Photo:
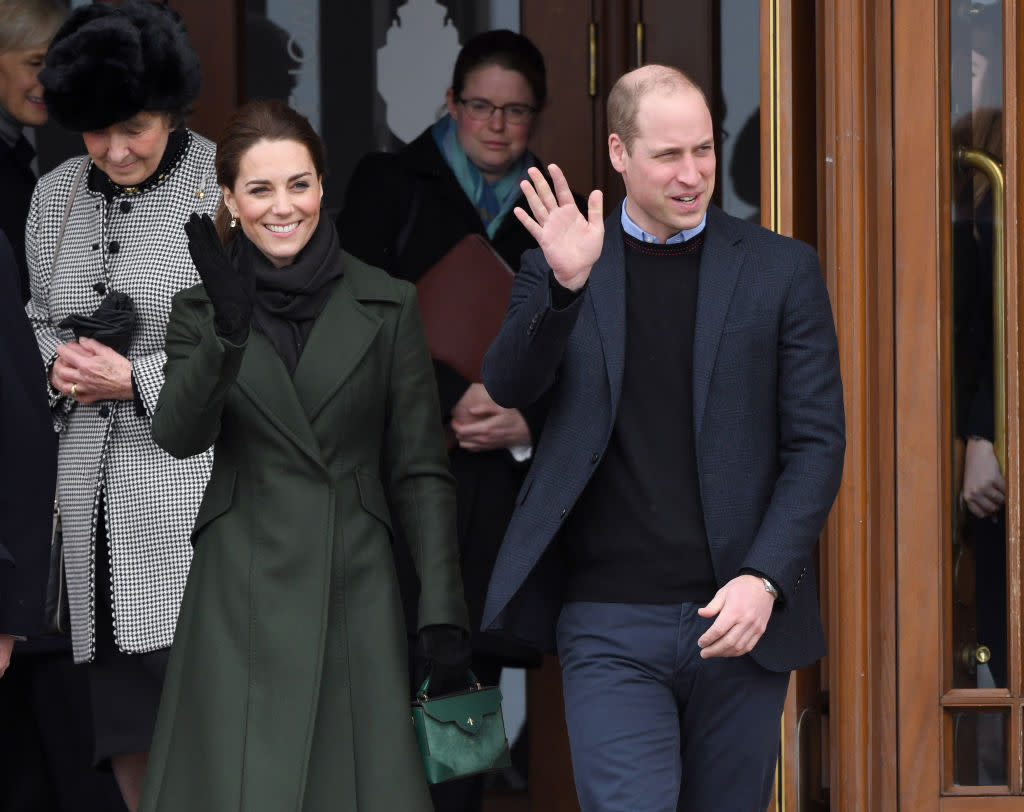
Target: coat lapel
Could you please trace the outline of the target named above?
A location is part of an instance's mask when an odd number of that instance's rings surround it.
[[[319,463],[321,454],[309,420],[297,395],[288,371],[277,352],[267,337],[253,328],[250,332],[248,344],[238,376],[239,387],[251,399],[258,409],[300,449]]]
[[[709,207],[705,238],[700,265],[697,308],[694,339],[693,374],[694,423],[695,437],[700,437],[711,378],[720,341],[745,253],[741,245],[741,237],[735,233],[728,218],[716,207]]]
[[[620,220],[621,212],[618,206],[605,222],[606,235],[601,255],[592,270],[589,282],[590,298],[594,310],[600,336],[611,395],[611,414],[616,414],[624,372],[626,331],[626,307],[624,254]]]
[[[351,374],[367,351],[380,328],[382,321],[379,317],[361,304],[359,299],[368,295],[352,270],[353,258],[343,253],[346,272],[335,288],[317,319],[298,363],[294,378],[294,387],[309,422],[313,422],[324,407]]]

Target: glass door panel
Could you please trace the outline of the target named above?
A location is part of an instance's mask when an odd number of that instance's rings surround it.
[[[950,312],[952,364],[952,457],[950,489],[952,554],[948,592],[952,620],[946,662],[951,672],[945,702],[953,724],[944,785],[949,789],[989,787],[996,795],[1012,791],[1007,744],[1010,740],[1011,699],[1009,683],[1011,649],[1008,643],[1008,584],[1006,514],[1006,409],[1004,316],[1006,271],[1004,222],[1003,11],[1001,0],[951,0],[949,8],[950,80],[949,109],[951,157],[950,186]],[[964,708],[965,701],[977,701],[978,707]]]

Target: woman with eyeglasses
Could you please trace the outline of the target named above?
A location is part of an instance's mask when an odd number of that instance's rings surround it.
[[[364,157],[353,174],[338,222],[343,249],[414,284],[467,234],[481,234],[513,269],[518,269],[521,254],[537,244],[511,212],[516,205],[526,205],[519,186],[531,166],[544,166],[526,147],[546,100],[546,74],[542,54],[528,38],[507,30],[493,30],[468,39],[458,55],[445,101],[447,114],[396,154],[376,153]],[[461,566],[471,624],[473,673],[486,684],[497,683],[502,665],[525,666],[539,664],[539,654],[478,631],[491,570],[527,468],[530,449],[539,428],[539,416],[497,406],[480,383],[468,380],[436,358],[434,362],[443,418],[455,440],[449,458],[456,478]],[[478,810],[482,802],[482,779],[473,778],[434,786],[435,809],[447,812]],[[415,630],[416,583],[408,552],[400,542],[395,547],[409,629]],[[429,641],[436,648],[459,643],[454,639]],[[414,660],[422,661],[425,653],[420,639]]]

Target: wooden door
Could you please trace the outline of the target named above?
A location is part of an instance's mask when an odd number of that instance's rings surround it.
[[[893,7],[895,248],[896,467],[897,487],[899,809],[1024,810],[1021,740],[1024,690],[1021,654],[1020,308],[1019,257],[1020,170],[1016,94],[1021,63],[1017,50],[1020,22],[1014,2],[909,1]],[[994,509],[971,502],[976,483],[1005,480],[1005,506]]]
[[[625,192],[620,180],[608,162],[606,104],[608,92],[618,76],[642,64],[657,62],[677,66],[692,74],[716,100],[718,4],[715,0],[680,3],[676,0],[566,0],[554,4],[543,0],[521,0],[522,32],[535,42],[545,56],[548,76],[549,102],[532,146],[544,160],[560,164],[574,189],[585,194],[595,187],[604,190],[606,208],[616,204]]]

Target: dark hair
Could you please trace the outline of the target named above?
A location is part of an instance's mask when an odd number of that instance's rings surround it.
[[[535,105],[538,109],[543,108],[546,100],[546,72],[543,57],[535,45],[527,37],[506,29],[498,29],[477,34],[466,42],[459,53],[454,67],[451,87],[455,98],[461,97],[468,74],[479,68],[494,65],[520,73],[528,83],[533,93]]]
[[[267,99],[252,102],[240,107],[231,115],[217,144],[215,166],[218,185],[233,189],[237,179],[242,158],[255,145],[261,141],[292,141],[302,144],[307,148],[318,176],[322,177],[325,170],[325,156],[323,144],[308,119],[279,99]],[[227,243],[236,232],[229,227],[230,215],[222,199],[217,215],[216,224],[223,241]]]

